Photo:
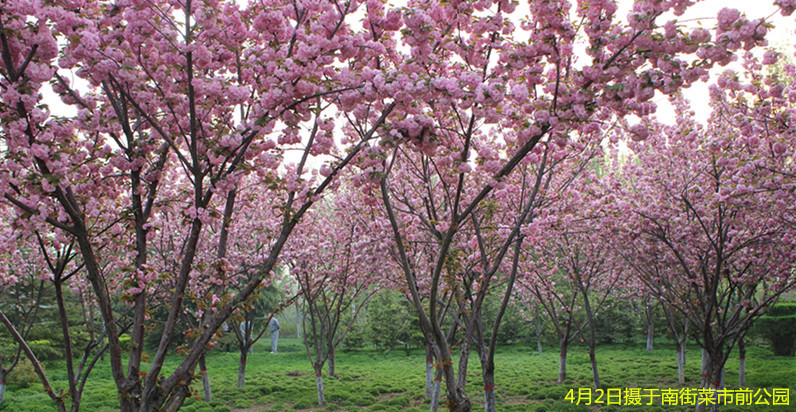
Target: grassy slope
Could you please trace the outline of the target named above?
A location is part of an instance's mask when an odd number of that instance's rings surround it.
[[[428,411],[428,401],[424,400],[424,352],[416,350],[407,355],[403,350],[386,354],[371,350],[338,353],[337,368],[338,380],[324,377],[327,405],[326,409],[317,407],[314,377],[302,346],[296,339],[280,339],[280,355],[272,355],[267,352],[265,339],[248,359],[246,388],[236,389],[238,357],[237,353],[214,353],[208,356],[208,367],[213,388],[213,402],[207,403],[194,399],[188,400],[182,410],[187,412],[202,411],[362,410],[385,411]],[[567,383],[556,385],[558,355],[552,347],[540,356],[531,346],[504,347],[496,357],[497,367],[496,381],[497,405],[500,411],[582,411],[594,410],[583,406],[572,405],[563,399],[570,388],[591,387],[591,372],[585,347],[570,348]],[[654,352],[648,353],[642,347],[598,346],[597,354],[603,387],[677,388],[674,345],[658,343]],[[769,387],[790,388],[791,406],[769,407],[724,407],[721,411],[796,411],[796,358],[773,357],[767,349],[750,347],[747,356],[747,383],[750,388]],[[113,411],[117,409],[115,389],[107,367],[94,371],[85,391],[82,411]],[[24,389],[16,388],[12,381],[5,401],[0,407],[0,411],[53,411],[52,402],[37,385]],[[477,355],[472,353],[467,391],[474,403],[474,411],[482,407],[482,394],[480,390],[480,369]],[[694,388],[698,385],[700,353],[697,347],[689,347],[685,386]],[[728,361],[726,380],[729,390],[737,387],[737,358]],[[56,388],[63,388],[65,376],[58,374],[62,367],[51,365],[49,375]],[[694,409],[656,406],[644,406],[643,411],[684,410]],[[608,406],[600,409],[604,411],[633,409]],[[201,392],[201,381],[195,381],[194,388]],[[174,355],[170,360],[176,363],[179,359]]]

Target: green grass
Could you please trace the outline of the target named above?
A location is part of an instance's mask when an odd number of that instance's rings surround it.
[[[194,381],[195,397],[187,401],[182,409],[187,412],[312,410],[327,411],[426,411],[430,402],[424,399],[424,352],[420,350],[410,352],[396,351],[386,354],[373,350],[353,352],[338,351],[337,379],[324,377],[326,408],[317,407],[314,375],[299,340],[282,338],[280,342],[280,355],[270,355],[262,342],[248,358],[246,388],[236,388],[238,353],[210,353],[207,358],[213,392],[213,402],[201,402],[201,381]],[[591,371],[585,347],[570,347],[568,359],[568,380],[560,386],[557,382],[558,351],[551,347],[541,356],[531,346],[511,346],[500,349],[496,357],[496,395],[498,411],[588,411],[596,409],[572,404],[564,399],[570,389],[587,388],[592,386]],[[700,352],[697,346],[689,347],[685,386],[678,385],[674,345],[656,341],[656,350],[650,353],[640,344],[631,347],[618,345],[598,347],[597,354],[601,380],[604,388],[673,388],[698,387]],[[747,356],[747,386],[751,388],[771,387],[789,388],[792,398],[796,393],[796,358],[775,357],[766,349],[749,345]],[[106,362],[95,370],[85,389],[82,407],[83,411],[114,411],[118,409],[115,387]],[[22,389],[10,381],[5,403],[0,405],[0,411],[45,411],[56,409],[38,384]],[[467,391],[475,410],[482,409],[483,396],[480,390],[480,364],[474,351],[469,367]],[[762,408],[758,406],[723,407],[721,411],[793,411],[796,401],[792,400],[790,406]],[[738,358],[732,358],[727,364],[726,381],[728,389],[737,389]],[[48,365],[48,374],[57,390],[65,389],[63,366]],[[692,410],[693,408],[663,407],[659,405],[640,408],[647,411]],[[167,370],[176,366],[181,358],[172,355],[166,365]],[[605,406],[602,411],[630,410],[634,407]]]

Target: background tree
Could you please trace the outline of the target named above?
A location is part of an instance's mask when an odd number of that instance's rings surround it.
[[[793,356],[794,352],[796,339],[796,307],[796,303],[788,302],[774,304],[766,315],[762,316],[755,326],[756,332],[766,339],[771,344],[772,352],[777,356]]]
[[[622,267],[611,249],[604,246],[611,234],[602,230],[599,221],[603,218],[600,214],[603,206],[603,199],[609,198],[598,189],[605,186],[605,181],[600,177],[600,173],[587,169],[582,172],[558,193],[559,200],[546,208],[528,230],[538,240],[529,251],[530,259],[535,259],[537,280],[553,279],[547,286],[552,288],[547,294],[538,293],[537,298],[543,298],[553,293],[559,302],[558,290],[562,287],[571,295],[567,303],[568,321],[563,325],[556,319],[562,345],[561,360],[565,361],[566,355],[567,333],[571,328],[570,323],[575,320],[573,312],[582,310],[583,316],[573,337],[577,335],[578,330],[587,332],[584,337],[587,343],[595,388],[600,389],[600,383],[595,352],[596,342],[596,318],[608,301],[608,297],[621,287]],[[548,313],[555,314],[555,303],[547,300]]]
[[[368,212],[358,208],[352,196],[340,191],[334,199],[318,207],[297,230],[285,259],[290,263],[290,273],[297,283],[304,313],[303,338],[308,358],[312,364],[317,381],[318,403],[324,405],[323,375],[323,366],[328,362],[328,375],[335,378],[335,350],[343,340],[362,309],[367,306],[377,287],[377,279],[384,276],[384,244],[376,237],[369,235]]]
[[[75,240],[85,266],[81,273],[92,285],[108,336],[111,367],[123,411],[158,408],[177,409],[185,398],[196,366],[220,325],[251,296],[274,267],[286,239],[301,216],[363,146],[361,138],[341,145],[340,151],[324,136],[302,135],[300,126],[316,107],[325,105],[345,89],[345,110],[363,101],[358,121],[380,123],[393,107],[383,105],[377,92],[363,97],[361,69],[379,59],[381,47],[356,47],[362,41],[373,41],[370,24],[357,36],[347,23],[356,8],[356,4],[275,2],[253,4],[243,10],[236,2],[190,1],[182,2],[124,2],[111,6],[93,1],[67,5],[15,2],[5,5],[2,22],[2,87],[3,199],[22,213],[30,214],[37,231],[61,230]],[[182,313],[191,276],[202,268],[194,267],[206,221],[219,214],[238,179],[254,171],[272,182],[260,193],[282,200],[283,220],[273,229],[275,240],[253,274],[230,299],[221,299],[196,336],[192,337],[183,362],[165,377],[162,365]],[[149,241],[161,229],[152,218],[158,208],[179,205],[184,216],[179,231],[186,240],[176,271],[160,279],[148,263]],[[169,308],[163,334],[148,371],[140,375],[148,300],[164,278],[175,286],[164,300]],[[308,156],[342,152],[341,158],[328,166],[328,177],[305,187],[303,163],[279,170],[281,162],[269,160],[286,148],[298,148]],[[112,302],[121,294],[134,305],[132,340],[127,362],[122,362],[121,334]],[[73,117],[52,115],[41,103],[40,88],[52,79],[55,92],[78,112]],[[134,245],[128,253],[116,255],[102,249],[104,231],[114,232],[122,245]],[[331,63],[336,59],[353,62],[347,70],[337,70]],[[107,263],[117,257],[127,260],[108,270]],[[69,70],[82,80],[75,85],[69,82]],[[163,177],[174,185],[160,188]]]
[[[571,11],[565,2],[530,3],[530,18],[520,26],[527,43],[512,40],[517,28],[508,21],[514,4],[503,2],[470,4],[410,4],[404,39],[412,55],[400,66],[409,74],[400,85],[403,90],[415,90],[418,104],[387,129],[394,137],[415,143],[412,154],[393,147],[376,151],[372,158],[387,158],[381,163],[368,163],[374,174],[380,173],[380,196],[393,228],[395,248],[412,301],[418,311],[423,332],[434,345],[436,360],[443,366],[449,406],[452,410],[470,410],[462,375],[466,368],[467,348],[461,349],[457,381],[446,336],[438,321],[438,292],[448,289],[446,277],[466,277],[465,271],[451,270],[460,246],[470,239],[457,239],[462,233],[475,231],[485,203],[502,190],[506,177],[543,141],[577,147],[601,129],[600,121],[632,112],[643,116],[654,109],[649,100],[657,90],[670,93],[704,75],[714,62],[728,64],[734,50],[744,45],[753,46],[766,32],[763,24],[736,17],[732,27],[721,27],[715,38],[704,28],[689,33],[670,22],[668,30],[657,25],[656,18],[670,9],[681,15],[685,5],[655,2],[636,2],[626,26],[615,19],[616,5],[612,2],[591,2]],[[407,234],[401,232],[409,221],[429,231],[430,259],[416,260],[403,248]],[[519,233],[504,236],[504,247],[492,256],[480,255],[487,268],[481,269],[478,290],[483,292]],[[435,200],[422,189],[408,204],[398,200],[411,190],[402,186],[411,171],[416,169],[418,184],[445,194]],[[582,63],[571,58],[575,42],[580,35],[587,37],[590,62]],[[430,295],[426,304],[415,286],[427,266]],[[486,349],[484,384],[488,404],[494,386],[489,382],[492,366]],[[489,147],[486,129],[503,136],[499,146]],[[470,162],[477,151],[487,170],[475,169]],[[518,207],[510,221],[524,223],[524,208]],[[698,57],[690,63],[679,56],[696,52]],[[465,327],[465,333],[475,333],[475,325]],[[480,319],[477,305],[469,311]],[[417,219],[404,218],[403,213],[416,215]],[[678,72],[674,77],[666,73],[676,68]],[[442,33],[429,39],[428,32]],[[649,58],[651,69],[642,68]],[[507,69],[515,73],[504,78]],[[471,345],[468,336],[462,346]]]
[[[628,234],[616,248],[624,254],[640,278],[656,291],[668,305],[686,316],[694,328],[694,336],[706,353],[704,388],[711,383],[715,389],[723,385],[723,367],[734,345],[744,338],[753,322],[784,292],[796,284],[792,268],[794,246],[777,199],[790,191],[780,177],[756,166],[761,158],[781,156],[764,144],[752,145],[748,140],[736,138],[739,133],[731,121],[726,106],[714,101],[714,111],[709,126],[703,127],[692,121],[684,104],[678,104],[678,123],[673,126],[657,126],[648,142],[632,145],[639,160],[624,163],[623,189],[626,197],[616,204],[623,220],[617,220],[618,228]],[[784,136],[769,135],[771,145]]]
[[[211,0],[42,3],[16,0],[5,3],[0,22],[0,163],[1,202],[13,208],[19,235],[63,236],[76,245],[83,267],[78,274],[92,287],[108,341],[108,355],[122,410],[178,409],[188,395],[195,369],[217,331],[272,275],[288,237],[304,215],[336,181],[335,176],[364,151],[362,181],[379,184],[385,208],[390,208],[392,151],[408,147],[433,159],[433,169],[449,200],[426,225],[436,243],[429,255],[429,299],[420,298],[413,276],[418,275],[402,251],[400,263],[426,338],[435,343],[435,356],[444,371],[450,408],[469,410],[463,384],[455,382],[448,342],[435,313],[442,276],[466,276],[465,286],[494,280],[509,249],[520,251],[521,231],[533,201],[516,203],[511,214],[496,214],[513,228],[476,237],[479,270],[444,270],[448,261],[456,264],[455,247],[469,244],[473,233],[489,229],[489,202],[499,200],[505,180],[541,143],[577,147],[615,115],[651,113],[654,91],[671,92],[706,75],[712,64],[732,61],[734,49],[755,47],[764,37],[766,25],[723,9],[715,35],[705,29],[681,30],[674,22],[660,27],[655,19],[670,10],[681,15],[686,2],[637,1],[626,23],[616,21],[613,1],[593,1],[573,9],[565,0],[530,4],[530,18],[517,26],[508,18],[516,6],[511,2],[410,2],[405,10],[390,9],[379,1],[365,1],[366,18],[361,24],[357,2],[274,0],[241,7],[237,2]],[[261,197],[271,200],[277,213],[266,245],[245,279],[223,293],[201,293],[196,280],[225,283],[225,230],[209,230],[234,200],[237,184],[255,175]],[[204,306],[199,327],[190,329],[185,359],[173,370],[164,371],[164,361],[187,306]],[[487,399],[491,399],[492,355],[500,314],[487,346],[478,302],[465,332],[478,337]],[[162,335],[146,373],[141,369],[149,303],[167,309]],[[150,253],[153,241],[167,228],[176,231],[180,247],[168,272],[158,272],[159,264]],[[124,361],[121,337],[117,300],[132,306],[131,345]],[[46,106],[42,92],[48,83],[70,110]],[[578,60],[573,52],[581,38],[587,44],[588,59]],[[335,118],[346,118],[345,138],[335,138]],[[403,248],[398,222],[391,218],[396,248]],[[457,315],[468,306],[449,299]],[[309,171],[312,158],[319,163],[320,176]],[[486,284],[475,293],[484,296],[490,287]],[[513,281],[503,285],[509,297]]]

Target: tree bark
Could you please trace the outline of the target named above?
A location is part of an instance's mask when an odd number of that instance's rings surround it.
[[[206,365],[205,355],[202,355],[199,360],[199,364],[202,377],[203,388],[204,400],[206,402],[212,402],[212,395],[210,381],[208,371]]]
[[[685,354],[684,350],[685,350],[685,343],[678,343],[678,346],[676,350],[677,354],[678,379],[678,383],[683,384],[685,381],[684,376]]]
[[[724,361],[726,360],[723,356],[721,347],[709,351],[703,348],[703,356],[702,360],[703,370],[703,381],[706,382],[704,388],[712,388],[713,401],[710,406],[709,410],[712,412],[718,412],[719,408],[718,401],[718,395],[717,391],[724,388]],[[697,412],[704,412],[707,408],[704,402],[700,402],[696,407]]]
[[[298,304],[296,304],[296,317],[297,327],[296,338],[299,339],[301,338],[301,330],[303,322],[303,317],[298,306]]]
[[[595,345],[591,344],[589,350],[590,362],[592,367],[594,384],[596,389],[601,389],[599,375],[598,371],[596,358],[594,346]]]
[[[79,410],[81,399],[81,394],[77,389],[77,383],[74,371],[72,343],[69,330],[69,324],[67,316],[65,303],[63,295],[62,284],[60,277],[61,274],[57,274],[53,281],[60,320],[63,339],[64,337],[64,353],[66,360],[68,382],[69,390],[72,400],[71,410]]]
[[[434,380],[433,373],[434,373],[432,353],[429,347],[426,348],[425,379],[425,399],[431,399],[434,388]]]
[[[646,350],[649,351],[653,351],[654,337],[654,324],[650,321],[648,321],[647,329]]]
[[[743,339],[741,339],[738,344],[739,350],[739,386],[742,387],[746,385],[745,372],[745,359],[746,355],[745,344]]]
[[[335,370],[335,354],[334,349],[330,349],[328,352],[328,360],[327,358],[328,366],[328,375],[331,377],[336,377]]]
[[[539,354],[541,354],[543,353],[542,346],[542,338],[541,334],[537,334],[537,349]]]
[[[685,334],[684,336],[681,343],[680,342],[681,347],[681,351],[683,363],[685,366],[687,363],[687,339]]]
[[[247,358],[248,354],[248,350],[245,348],[241,348],[240,353],[240,358],[238,376],[238,380],[237,385],[239,388],[243,388],[245,384],[245,371]]]
[[[316,372],[316,385],[319,405],[324,405],[325,401],[322,375],[320,372]]]
[[[484,394],[485,404],[484,408],[485,412],[496,412],[495,405],[495,396],[494,385],[484,386]]]
[[[191,382],[187,382],[183,385],[181,385],[175,389],[173,394],[167,399],[162,409],[157,409],[163,412],[178,412],[184,402],[185,398],[190,394],[189,386]]]
[[[566,377],[566,365],[567,349],[568,343],[565,341],[560,341],[560,353],[559,364],[558,383],[561,384],[565,381]]]
[[[595,345],[596,347],[596,335],[594,318],[594,314],[591,307],[588,295],[588,291],[585,287],[581,287],[581,293],[583,296],[584,308],[586,312],[589,325],[589,329],[588,350],[593,373],[593,378],[595,389],[601,389],[598,370],[597,367]]]
[[[438,408],[440,394],[441,388],[441,374],[438,373],[438,376],[434,380],[433,388],[431,396],[430,412],[436,412]]]
[[[709,380],[710,374],[709,370],[710,364],[709,357],[707,353],[707,350],[703,348],[701,355],[701,379],[700,388],[709,388]]]
[[[0,404],[1,406],[3,402],[5,397],[6,389],[6,381],[7,377],[5,372],[2,370],[0,370]]]

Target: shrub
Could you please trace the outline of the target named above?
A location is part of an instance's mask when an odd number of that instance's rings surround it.
[[[518,306],[514,305],[509,305],[504,312],[497,335],[497,343],[500,345],[510,345],[531,340],[531,331]],[[502,294],[487,295],[483,309],[484,323],[486,327],[485,338],[487,341],[491,338],[492,326],[496,319],[502,300]]]
[[[49,361],[59,359],[63,357],[62,349],[58,348],[52,341],[45,339],[29,341],[28,344],[36,356],[39,361]]]
[[[365,314],[363,313],[352,323],[342,343],[343,348],[346,350],[352,350],[361,349],[365,346],[368,330],[367,322],[364,318]]]
[[[595,337],[598,344],[611,344],[621,342],[629,342],[636,334],[636,329],[638,322],[637,318],[633,312],[631,305],[625,301],[608,298],[602,309],[595,319]],[[646,328],[642,333],[646,337]],[[657,327],[656,323],[656,329],[661,330]]]
[[[756,331],[771,343],[774,355],[781,356],[793,356],[796,339],[796,303],[779,303],[772,306],[767,315],[761,317],[755,324]]]
[[[407,350],[412,347],[423,347],[423,338],[417,326],[419,321],[415,310],[399,292],[388,290],[381,290],[375,294],[369,306],[367,316],[368,330],[372,343],[377,347],[389,350],[403,346]]]
[[[310,400],[306,399],[300,399],[293,405],[293,409],[304,409],[312,407],[314,404],[314,402]]]
[[[8,379],[9,383],[19,385],[20,388],[26,388],[41,381],[36,373],[32,363],[26,358],[22,358],[10,373]],[[41,368],[44,368],[43,364]]]

